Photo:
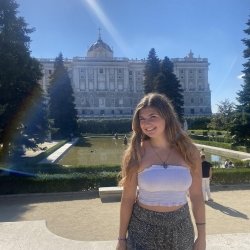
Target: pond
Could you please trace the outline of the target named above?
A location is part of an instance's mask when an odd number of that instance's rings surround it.
[[[87,166],[104,164],[107,165],[119,165],[121,162],[121,158],[123,153],[127,146],[123,145],[123,137],[118,137],[118,139],[111,137],[86,137],[80,139],[78,143],[74,146],[65,154],[63,158],[60,159],[58,163],[64,165],[89,165]],[[212,154],[205,152],[207,160],[211,162],[215,162],[222,166],[226,159],[221,156]]]
[[[58,163],[64,165],[99,165],[103,164],[108,165],[117,165],[121,163],[121,158],[124,151],[126,147],[123,143],[123,137],[118,137],[118,139],[111,137],[85,137],[80,139],[78,143],[69,150],[65,155]]]

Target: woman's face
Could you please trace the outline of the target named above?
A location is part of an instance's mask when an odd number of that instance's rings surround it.
[[[148,107],[141,109],[139,112],[139,117],[140,125],[142,132],[146,135],[151,138],[156,138],[165,135],[165,126],[166,124],[164,119],[163,119],[155,108]]]

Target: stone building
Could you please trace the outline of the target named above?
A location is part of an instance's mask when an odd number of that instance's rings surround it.
[[[75,57],[72,59],[65,59],[64,62],[68,70],[72,83],[75,99],[75,103],[79,118],[123,118],[131,116],[136,105],[143,95],[143,87],[145,60],[133,60],[126,58],[113,57],[113,50],[103,41],[100,34],[98,40],[88,49],[86,57]],[[207,115],[211,114],[211,101],[210,91],[208,83],[208,63],[207,59],[193,58],[193,54],[190,52],[189,56],[181,59],[173,59],[175,73],[179,79],[184,89],[184,107],[186,116]],[[41,81],[45,94],[48,87],[50,76],[53,72],[54,59],[39,59],[43,67],[43,77]]]
[[[212,114],[211,109],[211,93],[208,81],[208,68],[209,64],[207,58],[194,58],[191,50],[187,57],[181,58],[177,58],[171,59],[174,65],[174,72],[180,81],[180,83],[184,91],[184,112],[185,116],[207,116]]]

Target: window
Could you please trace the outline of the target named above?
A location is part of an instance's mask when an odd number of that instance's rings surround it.
[[[118,83],[118,88],[119,90],[123,90],[123,83],[121,82]]]
[[[110,82],[109,84],[110,86],[110,90],[114,90],[115,88],[115,83],[114,82]]]
[[[105,98],[101,97],[100,99],[99,97],[99,107],[104,107],[105,105]]]
[[[192,114],[196,113],[195,112],[193,108],[191,109],[190,110],[191,115]]]
[[[99,71],[100,74],[104,73],[103,72],[103,68],[100,68]]]
[[[85,82],[84,80],[80,80],[80,90],[85,90],[86,87]]]
[[[99,82],[98,85],[98,89],[100,90],[104,90],[105,88],[105,83],[103,82]]]
[[[91,81],[89,81],[89,89],[92,90],[94,89],[94,83]]]
[[[194,103],[194,98],[191,98],[190,102],[193,103]]]
[[[119,99],[119,105],[123,105],[123,99],[121,99],[123,98]]]

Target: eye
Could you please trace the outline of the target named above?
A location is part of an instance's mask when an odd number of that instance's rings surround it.
[[[153,119],[158,117],[156,116],[158,115],[152,115],[151,118],[153,118]]]

